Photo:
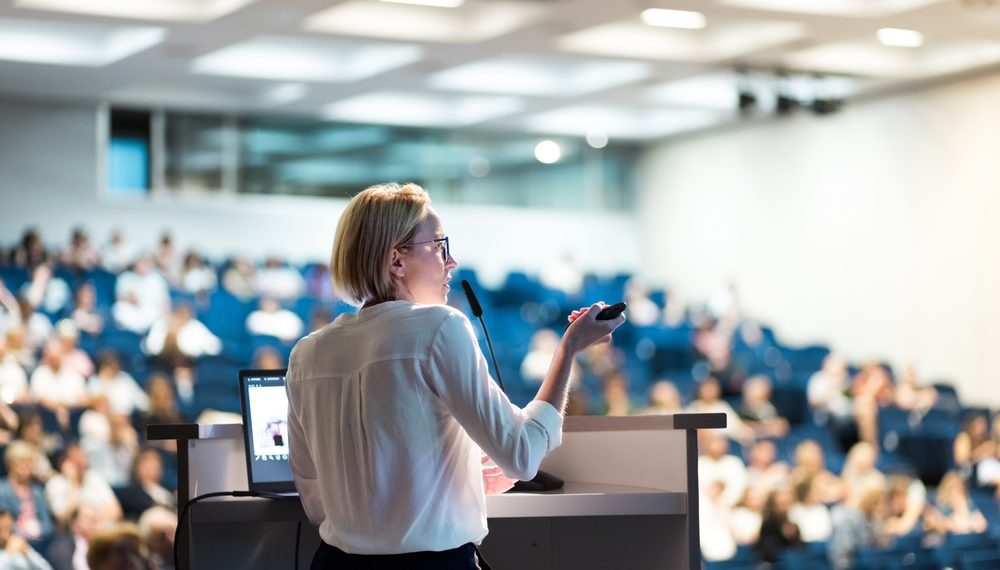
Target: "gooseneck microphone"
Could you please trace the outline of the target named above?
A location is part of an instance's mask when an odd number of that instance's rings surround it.
[[[482,308],[468,280],[462,280],[461,285],[467,298],[472,313],[479,321],[484,332],[486,341],[489,349],[497,381],[502,391],[506,393],[505,387],[488,331],[482,316],[483,312]]]
[[[497,381],[502,391],[506,394],[506,391],[489,334],[482,316],[483,310],[468,280],[462,280],[461,284],[465,293],[473,315],[478,318],[484,333],[493,363]],[[529,481],[517,481],[511,490],[525,492],[538,492],[559,489],[564,486],[564,481],[555,475],[539,470],[534,478]]]

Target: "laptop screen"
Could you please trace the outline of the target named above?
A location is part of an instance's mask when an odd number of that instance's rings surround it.
[[[285,370],[277,370],[244,370],[240,372],[241,395],[249,490],[259,492],[287,492],[296,490],[288,458],[287,399],[285,388]]]

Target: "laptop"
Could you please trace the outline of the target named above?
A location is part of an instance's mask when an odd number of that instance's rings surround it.
[[[289,461],[287,413],[288,403],[285,389],[286,369],[270,370],[241,370],[239,374],[245,454],[247,462],[248,487],[251,492],[293,496],[297,495]]]

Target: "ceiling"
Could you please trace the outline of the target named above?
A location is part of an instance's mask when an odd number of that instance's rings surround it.
[[[313,116],[339,121],[573,135],[596,134],[624,140],[651,140],[740,120],[736,111],[738,87],[756,94],[758,114],[770,114],[778,91],[800,100],[867,97],[993,67],[1000,62],[1000,6],[991,0],[440,0],[458,7],[434,7],[365,0],[0,0],[0,96],[106,101],[119,104],[243,113]],[[697,30],[648,26],[640,16],[649,7],[700,12],[680,24],[704,26]],[[916,48],[880,44],[878,30],[896,27],[921,33],[923,42]],[[788,70],[789,76],[776,78],[774,70]]]

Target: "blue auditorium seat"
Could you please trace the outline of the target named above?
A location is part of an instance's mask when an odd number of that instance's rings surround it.
[[[257,304],[255,300],[246,301],[242,300],[220,287],[210,295],[208,307],[201,310],[198,317],[213,333],[225,340],[242,340],[247,338],[246,320],[250,313],[256,308]]]
[[[16,293],[29,281],[29,276],[26,270],[12,266],[0,266],[0,278],[3,282],[5,287],[10,291]]]
[[[117,280],[117,275],[104,269],[96,268],[87,272],[84,277],[84,280],[93,284],[96,295],[96,303],[98,307],[110,308],[113,304],[115,300],[115,291]]]

